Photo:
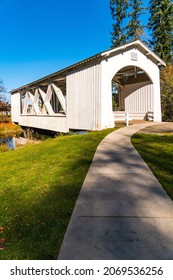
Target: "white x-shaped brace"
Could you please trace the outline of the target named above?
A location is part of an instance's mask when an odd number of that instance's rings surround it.
[[[53,115],[55,114],[50,103],[50,102],[53,92],[54,91],[60,103],[65,114],[66,114],[66,101],[64,96],[60,88],[59,88],[55,85],[53,83],[48,85],[47,91],[46,93],[41,89],[40,88],[36,89],[34,95],[29,91],[26,92],[26,97],[25,102],[23,108],[23,114],[27,114],[28,104],[29,106],[29,100],[33,101],[32,102],[32,105],[30,114],[34,114],[38,115],[43,114]],[[43,102],[43,106],[41,112],[40,110],[38,102],[39,100],[39,95],[41,95]]]

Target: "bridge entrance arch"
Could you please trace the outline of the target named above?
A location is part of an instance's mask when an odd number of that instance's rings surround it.
[[[112,109],[116,120],[124,118],[129,114],[129,118],[136,119],[152,120],[153,116],[154,105],[153,86],[153,82],[148,74],[141,68],[133,65],[129,65],[122,68],[113,76],[112,81]]]

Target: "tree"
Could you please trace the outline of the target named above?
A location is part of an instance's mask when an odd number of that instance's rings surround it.
[[[4,101],[0,101],[0,113],[3,113],[7,115],[11,112],[11,104],[8,102]]]
[[[128,15],[130,18],[127,28],[127,34],[128,40],[137,39],[137,38],[141,38],[144,33],[144,31],[145,25],[142,24],[140,18],[141,15],[146,13],[145,10],[145,8],[141,5],[143,5],[143,1],[141,0],[130,0],[129,3],[129,7],[131,11]]]
[[[10,113],[11,109],[11,104],[8,102],[6,102],[6,99],[4,94],[6,93],[6,90],[3,84],[2,80],[0,80],[0,112],[1,114],[5,114],[8,115]]]
[[[112,47],[120,46],[121,45],[125,43],[127,38],[126,35],[126,28],[124,25],[124,21],[127,16],[128,0],[123,0],[125,1],[119,0],[110,0],[110,8],[112,17],[115,22],[112,26],[113,26],[113,30],[111,33],[112,37],[111,41],[112,43]]]
[[[150,0],[150,5],[149,7],[150,9],[149,28],[151,32],[151,34],[152,40],[150,41],[153,47],[154,52],[156,52],[161,58],[167,62],[171,62],[173,59],[173,4],[172,0]]]
[[[0,102],[4,101],[5,99],[5,95],[3,94],[7,91],[6,90],[3,84],[3,82],[0,78]]]
[[[161,97],[162,113],[163,121],[173,121],[173,64],[168,64],[161,72]]]

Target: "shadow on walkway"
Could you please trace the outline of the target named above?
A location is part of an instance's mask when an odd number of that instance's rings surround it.
[[[116,260],[131,259],[129,260],[146,259],[173,259],[173,203],[164,190],[151,171],[131,144],[130,138],[134,133],[143,128],[149,126],[149,124],[138,124],[120,129],[110,134],[102,141],[97,150],[83,185],[68,227],[60,252],[58,259],[85,260],[108,260],[112,259]]]

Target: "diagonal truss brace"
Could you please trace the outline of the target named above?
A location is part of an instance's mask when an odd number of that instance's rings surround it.
[[[52,88],[53,88],[59,101],[61,105],[63,110],[65,113],[66,115],[66,101],[64,96],[62,92],[58,87],[53,84],[52,83]]]
[[[53,115],[55,114],[50,103],[53,92],[56,94],[57,98],[60,103],[65,114],[66,114],[66,100],[60,88],[59,88],[54,84],[52,83],[48,85],[46,93],[40,88],[37,88],[34,92],[34,94],[33,94],[29,91],[26,92],[25,98],[25,102],[23,106],[23,114],[28,114],[29,99],[32,103],[31,109],[29,114],[33,114],[38,115],[42,114],[49,115]],[[41,110],[41,108],[39,108],[39,94],[41,97],[43,102],[43,106]]]

